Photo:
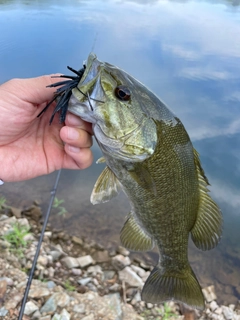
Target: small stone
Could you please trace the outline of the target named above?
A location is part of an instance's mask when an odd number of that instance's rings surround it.
[[[129,256],[130,252],[125,248],[121,246],[118,246],[117,251],[118,253],[124,256]]]
[[[139,291],[137,291],[137,292],[133,298],[131,302],[132,305],[135,305],[136,303],[141,301],[141,295]]]
[[[127,266],[122,270],[118,272],[119,276],[119,278],[121,281],[125,281],[130,287],[143,287],[144,284],[142,280],[131,268]]]
[[[82,274],[82,270],[80,269],[74,268],[73,267],[71,271],[72,273],[72,274],[76,276],[80,276]]]
[[[50,293],[49,289],[45,288],[46,287],[34,286],[33,288],[32,286],[29,292],[29,297],[32,298],[38,298],[45,297],[50,295]]]
[[[39,320],[41,316],[41,314],[39,310],[37,310],[37,312],[36,310],[32,316],[32,319],[35,320]]]
[[[233,318],[234,314],[234,313],[232,309],[228,307],[224,306],[222,306],[222,309],[224,317],[228,320],[235,319]]]
[[[83,245],[83,242],[81,238],[74,236],[72,238],[72,242],[79,245]]]
[[[62,252],[61,251],[53,250],[51,251],[49,252],[51,253],[49,253],[52,258],[53,261],[55,261],[59,259],[62,255]]]
[[[66,267],[70,269],[70,268],[74,268],[79,266],[79,263],[77,258],[71,257],[67,256],[69,257],[66,257],[61,260],[65,265]]]
[[[94,320],[94,315],[92,312],[91,314],[81,319],[84,320]]]
[[[18,208],[12,207],[10,207],[10,210],[13,216],[14,216],[18,219],[21,218],[21,214],[22,210]]]
[[[113,267],[117,270],[121,270],[125,267],[130,265],[131,263],[130,259],[129,258],[119,254],[119,255],[116,256],[112,258],[112,263]]]
[[[83,268],[90,265],[94,263],[94,261],[90,255],[85,255],[87,256],[84,256],[77,258],[78,263],[81,268]]]
[[[121,287],[118,283],[117,283],[113,284],[113,285],[109,287],[109,291],[114,292],[119,292],[119,291]]]
[[[1,281],[0,279],[0,300],[4,300],[4,297],[7,290],[7,281],[6,279],[2,279]]]
[[[218,305],[214,299],[212,302],[211,300],[210,307],[211,311],[214,312],[218,307]]]
[[[30,315],[39,309],[38,306],[31,301],[28,301],[25,306],[24,313],[24,314],[29,315]]]
[[[145,278],[146,277],[146,273],[148,276],[149,272],[146,272],[143,268],[133,265],[131,265],[131,267],[133,270],[134,271],[142,278]]]
[[[38,258],[37,262],[39,262],[37,263],[43,266],[47,266],[48,262],[48,258],[45,256],[41,256],[41,254]]]
[[[0,315],[1,317],[5,317],[8,313],[8,310],[4,308],[6,307],[1,307],[0,310]]]
[[[96,276],[98,274],[102,274],[103,272],[101,266],[97,265],[93,266],[90,266],[87,270],[88,273],[94,275],[92,276]]]
[[[85,312],[85,306],[82,302],[81,304],[74,305],[73,310],[74,312],[84,314]]]
[[[146,305],[148,309],[152,309],[153,308],[153,304],[151,303],[147,303]]]
[[[48,281],[47,284],[47,288],[49,289],[53,289],[56,285],[54,281]]]
[[[111,279],[115,276],[116,272],[111,270],[106,270],[108,271],[104,271],[103,276],[103,280],[110,280]]]
[[[93,258],[97,263],[108,262],[109,260],[109,255],[107,250],[102,250],[104,251],[97,251],[93,254]]]
[[[217,307],[219,308],[215,309],[214,313],[217,313],[215,314],[221,315],[222,313],[223,312],[221,307]]]
[[[203,293],[206,301],[209,302],[210,302],[217,299],[215,292],[215,289],[213,285],[208,287],[207,287],[203,289],[202,290]]]
[[[60,315],[60,320],[70,320],[70,315],[66,309],[63,309]]]
[[[83,278],[77,281],[79,284],[84,286],[89,283],[89,282],[93,279],[89,277],[87,278]]]
[[[9,310],[10,309],[15,309],[19,303],[22,299],[22,295],[18,294],[14,295],[12,298],[11,296],[11,300],[7,301],[5,304],[5,308]]]
[[[39,319],[40,320],[51,320],[51,316],[49,315],[45,316],[44,316]]]
[[[43,306],[40,311],[42,313],[52,313],[56,311],[58,305],[60,307],[65,307],[70,301],[70,297],[64,292],[56,292],[49,298]]]

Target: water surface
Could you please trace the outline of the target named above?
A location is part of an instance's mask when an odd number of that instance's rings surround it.
[[[240,297],[240,251],[239,247],[240,207],[240,150],[240,113],[239,109],[240,95],[240,1],[156,1],[109,1],[63,1],[59,0],[39,1],[0,1],[0,83],[15,77],[23,78],[58,72],[67,73],[67,64],[79,70],[90,51],[94,51],[100,59],[121,67],[149,87],[174,111],[184,124],[196,148],[200,153],[203,167],[211,183],[211,194],[220,206],[223,212],[225,223],[222,242],[215,250],[203,253],[190,245],[190,259],[202,286],[214,284],[217,289],[219,302],[236,302]],[[108,203],[96,206],[91,205],[89,199],[94,183],[104,166],[99,164],[84,171],[75,172],[66,170],[62,173],[57,197],[65,200],[64,205],[68,212],[65,218],[54,213],[51,218],[53,224],[62,227],[69,233],[94,239],[108,246],[119,243],[119,233],[129,209],[128,202],[123,195]],[[28,206],[33,199],[39,199],[44,210],[49,200],[49,196],[56,174],[53,174],[28,181],[4,184],[0,191],[10,202],[23,207]],[[95,160],[102,155],[95,144],[93,148]],[[157,256],[154,252],[150,256],[156,260]]]

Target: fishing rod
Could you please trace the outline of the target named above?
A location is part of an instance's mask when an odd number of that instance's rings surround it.
[[[24,311],[30,288],[35,270],[43,239],[46,228],[49,218],[50,214],[53,204],[57,189],[61,173],[61,168],[58,172],[55,182],[54,186],[51,192],[51,196],[46,215],[44,221],[37,247],[34,258],[31,270],[29,275],[28,280],[24,294],[24,295],[21,306],[20,311],[18,318],[18,320],[22,320],[24,313]]]

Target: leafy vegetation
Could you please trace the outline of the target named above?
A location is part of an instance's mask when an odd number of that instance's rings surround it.
[[[70,281],[68,280],[66,280],[64,284],[65,289],[68,291],[74,291],[76,289],[75,286],[71,285]]]
[[[59,209],[58,210],[57,214],[64,217],[66,216],[67,211],[65,207],[64,207],[60,205],[65,202],[64,201],[63,199],[58,199],[56,196],[54,199],[53,208]]]
[[[169,320],[173,317],[176,316],[172,311],[168,304],[166,303],[164,303],[163,308],[155,308],[155,310],[158,314],[154,316],[152,314],[152,310],[146,309],[141,313],[141,316],[146,320],[150,319],[159,320]]]
[[[5,208],[6,204],[6,198],[2,196],[1,198],[0,196],[0,210]]]
[[[28,241],[24,239],[26,235],[30,234],[29,233],[30,227],[23,225],[22,225],[17,222],[18,223],[13,224],[12,228],[9,232],[2,236],[2,237],[5,241],[9,242],[11,246],[10,250],[21,256],[22,256],[23,252],[23,248],[27,247]]]

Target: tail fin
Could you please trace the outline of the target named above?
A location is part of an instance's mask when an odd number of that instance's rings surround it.
[[[174,300],[188,305],[193,308],[200,309],[204,309],[205,306],[203,294],[201,288],[195,275],[190,266],[186,269],[185,269],[180,273],[174,273],[173,271],[163,270],[157,265],[152,271],[145,284],[142,291],[142,300],[152,303],[159,303],[170,300]]]

